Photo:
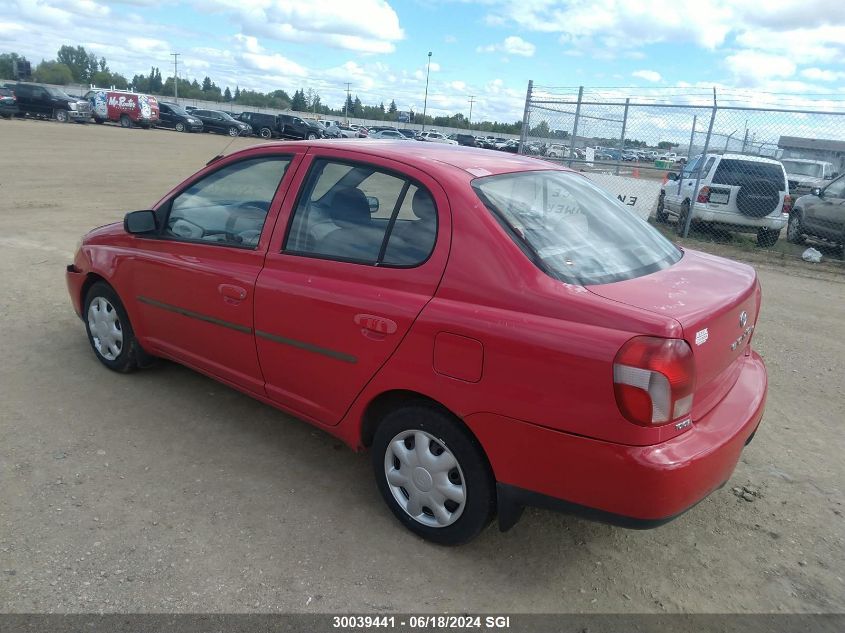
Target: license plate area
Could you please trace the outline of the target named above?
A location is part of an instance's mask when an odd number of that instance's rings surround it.
[[[709,197],[709,202],[713,204],[728,204],[730,197],[730,190],[713,190],[711,189]]]

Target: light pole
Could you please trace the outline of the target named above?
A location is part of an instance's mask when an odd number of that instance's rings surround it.
[[[427,95],[429,82],[430,68],[430,64],[432,53],[430,50],[428,53],[428,59],[426,79],[426,83],[424,101],[424,109],[423,116],[422,131],[425,131],[425,127],[427,106]]]
[[[170,53],[174,58],[174,101],[178,104],[178,58],[180,55],[180,53]]]
[[[469,99],[470,108],[469,110],[468,129],[472,129],[471,128],[472,110],[474,101],[475,101],[474,95],[471,95]]]

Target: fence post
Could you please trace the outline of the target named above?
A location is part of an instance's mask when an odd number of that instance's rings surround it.
[[[620,158],[616,162],[616,166],[615,175],[619,175],[621,158],[625,150],[625,139],[629,106],[630,98],[626,98],[623,116],[621,137],[620,150]]]
[[[530,105],[533,87],[533,80],[529,80],[526,95],[522,126],[518,149],[518,154],[523,154],[523,147],[529,133],[530,117]]]
[[[568,166],[571,167],[572,163],[572,155],[573,157],[578,131],[578,127],[583,96],[584,87],[580,85],[573,126],[572,138],[571,138],[569,154],[570,154],[570,158],[568,162]]]
[[[693,152],[694,137],[695,137],[697,121],[697,115],[698,114],[694,115],[692,129],[691,133],[687,159],[688,161],[692,158]]]
[[[697,198],[702,174],[701,169],[696,168],[696,179],[692,194],[692,199],[690,200],[689,211],[686,218],[682,233],[682,237],[687,238],[690,227],[695,203]],[[705,156],[708,151],[713,128],[718,109],[717,104],[716,89],[714,86],[713,91],[713,106],[707,134],[701,156]]]

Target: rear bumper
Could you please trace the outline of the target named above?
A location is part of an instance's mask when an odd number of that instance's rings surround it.
[[[500,528],[507,529],[515,523],[525,505],[551,508],[626,527],[648,528],[666,523],[689,509],[725,483],[732,474],[744,446],[756,431],[764,412],[767,389],[767,373],[761,358],[753,352],[745,360],[737,381],[721,402],[705,416],[695,422],[689,430],[665,442],[649,446],[628,446],[577,436],[492,414],[478,414],[466,417],[466,421],[486,451],[498,483]]]
[[[736,212],[725,211],[724,206],[706,203],[695,203],[693,211],[693,219],[705,222],[713,222],[731,226],[740,229],[754,230],[761,227],[779,231],[786,226],[788,215],[781,213],[776,216],[770,215],[758,218],[746,216]]]

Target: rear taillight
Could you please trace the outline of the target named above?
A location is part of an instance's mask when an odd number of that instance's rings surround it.
[[[703,186],[699,191],[697,198],[697,202],[704,203],[709,202],[710,194],[710,190],[708,186]]]
[[[793,201],[791,196],[787,194],[784,196],[784,200],[782,209],[782,213],[787,214],[791,213]]]
[[[613,367],[614,389],[617,404],[624,417],[630,421],[643,426],[653,426],[668,423],[688,415],[692,407],[695,378],[695,367],[693,353],[688,343],[681,339],[674,339],[640,336],[629,340],[617,353]]]

